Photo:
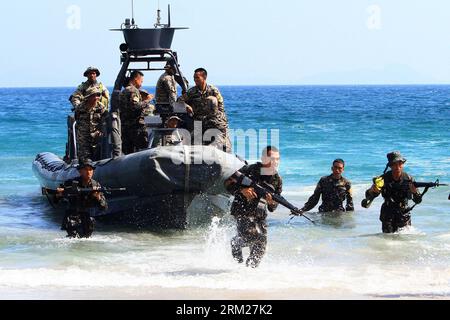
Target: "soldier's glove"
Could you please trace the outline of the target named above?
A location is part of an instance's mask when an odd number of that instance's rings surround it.
[[[381,191],[384,186],[384,178],[380,176],[381,177],[377,177],[373,179],[374,186],[377,191],[380,192],[381,192]]]

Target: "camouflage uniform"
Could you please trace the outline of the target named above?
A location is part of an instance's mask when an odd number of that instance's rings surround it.
[[[100,160],[100,150],[99,145],[104,133],[103,127],[108,113],[104,105],[99,102],[96,106],[90,108],[85,100],[77,109],[75,113],[75,119],[77,123],[76,127],[77,147],[78,159],[92,159],[95,161]]]
[[[410,208],[408,206],[408,202],[412,199],[417,205],[423,200],[419,192],[413,193],[411,192],[410,187],[414,182],[414,178],[406,173],[403,172],[399,180],[395,181],[392,174],[392,171],[389,171],[380,177],[384,180],[384,185],[379,193],[373,192],[374,186],[366,192],[366,199],[372,201],[381,194],[384,198],[384,202],[381,209],[380,219],[382,223],[382,229],[384,233],[392,233],[396,232],[401,228],[412,225],[411,224]]]
[[[122,136],[122,150],[124,154],[130,154],[138,151],[142,149],[148,148],[148,136],[145,124],[144,118],[149,115],[155,110],[154,106],[144,101],[141,94],[141,91],[132,85],[130,85],[124,89],[120,95],[120,112]]]
[[[231,152],[231,144],[228,133],[228,120],[225,111],[223,98],[219,90],[215,87],[208,84],[204,92],[196,86],[188,90],[185,96],[180,99],[193,108],[194,116],[194,121],[201,121],[202,123],[203,134],[210,129],[215,129],[219,130],[221,134],[216,140],[209,144],[220,148],[224,147],[224,151]],[[213,97],[216,99],[211,99]]]
[[[174,77],[167,72],[165,72],[159,79],[157,83],[155,96],[156,104],[169,104],[171,105],[177,101],[177,87],[176,82]]]
[[[302,210],[306,212],[312,210],[318,203],[322,195],[322,204],[319,208],[319,212],[337,212],[354,211],[351,182],[343,177],[336,179],[332,175],[321,178],[313,194],[304,206]],[[347,203],[344,209],[343,203],[346,199]]]
[[[69,237],[90,237],[92,234],[94,225],[93,220],[90,215],[90,209],[98,208],[103,211],[107,209],[107,202],[104,194],[100,192],[100,201],[92,195],[94,194],[80,194],[73,197],[69,197],[69,204],[61,229],[67,231]],[[84,188],[101,188],[101,184],[92,179],[87,185],[83,185],[81,177],[73,180],[70,180],[64,183],[63,188],[70,188],[73,184],[74,181],[78,182],[78,186]]]
[[[242,247],[250,247],[250,255],[247,260],[247,266],[257,267],[260,263],[262,258],[265,254],[267,242],[267,208],[271,213],[276,210],[278,204],[269,205],[264,199],[255,199],[249,202],[241,193],[241,189],[235,184],[231,184],[226,188],[229,192],[235,195],[235,199],[232,205],[231,214],[236,218],[238,235],[234,237],[231,244],[233,257],[242,264],[243,260]],[[261,162],[244,168],[240,171],[256,183],[261,184],[265,182],[273,186],[276,193],[281,195],[282,191],[282,178],[277,174],[271,176],[261,175],[262,166]]]
[[[83,82],[71,96],[70,101],[72,104],[75,111],[81,104],[84,100],[84,98],[86,95],[87,90],[91,88],[95,88],[99,90],[102,94],[100,101],[104,107],[107,112],[110,96],[108,89],[100,82],[91,83],[90,81],[85,81],[87,82]]]

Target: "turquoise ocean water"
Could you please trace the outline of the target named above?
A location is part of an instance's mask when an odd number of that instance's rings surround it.
[[[339,157],[347,161],[345,176],[354,182],[356,213],[334,218],[310,215],[320,223],[316,228],[299,218],[287,225],[288,211],[281,209],[269,219],[269,247],[261,268],[253,271],[235,264],[230,256],[229,243],[234,232],[232,219],[214,220],[211,224],[183,232],[156,233],[144,230],[116,230],[109,227],[100,228],[91,240],[66,240],[59,228],[60,217],[54,217],[45,200],[41,198],[39,185],[31,170],[31,163],[37,153],[47,151],[62,155],[65,147],[67,114],[70,108],[67,99],[73,89],[0,89],[0,296],[19,289],[23,297],[32,296],[38,290],[54,290],[69,293],[117,289],[118,295],[126,289],[136,295],[158,288],[178,290],[188,290],[211,289],[219,293],[232,290],[238,298],[251,289],[267,293],[278,291],[319,290],[325,297],[342,292],[373,297],[450,297],[450,213],[449,188],[432,189],[413,214],[413,228],[388,236],[380,235],[381,224],[378,219],[380,199],[368,210],[360,209],[359,204],[372,178],[383,171],[388,151],[400,150],[408,160],[406,170],[418,180],[450,182],[450,86],[345,86],[221,87],[232,129],[279,129],[282,156],[281,173],[285,182],[285,196],[300,207],[307,199],[319,177],[329,174],[332,160]]]

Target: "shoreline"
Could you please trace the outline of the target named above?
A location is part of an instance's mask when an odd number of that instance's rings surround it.
[[[213,300],[224,301],[233,300],[246,301],[255,300],[259,301],[270,300],[280,301],[311,300],[450,300],[450,295],[434,294],[360,294],[344,290],[334,288],[326,289],[312,289],[296,288],[284,290],[272,290],[268,291],[258,290],[207,289],[188,287],[178,288],[144,287],[140,288],[134,287],[112,288],[53,288],[43,287],[35,288],[12,288],[0,287],[0,300],[58,300],[62,301],[67,300],[96,300],[100,301],[117,300],[139,300],[143,301],[162,300],[174,300],[209,301]]]
[[[209,300],[291,300],[359,300],[374,299],[372,297],[337,289],[332,289],[328,290],[306,289],[297,288],[285,290],[272,290],[268,291],[258,290],[205,289],[201,288],[186,287],[178,288],[144,287],[140,288],[136,287],[110,288],[50,288],[46,287],[32,288],[12,288],[0,287],[0,299],[5,300],[192,300],[196,301]]]

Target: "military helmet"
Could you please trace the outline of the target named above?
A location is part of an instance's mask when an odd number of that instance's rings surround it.
[[[388,162],[388,166],[390,166],[395,163],[398,162],[406,163],[404,162],[408,161],[403,157],[399,151],[395,151],[388,154],[387,155]]]
[[[89,87],[86,91],[85,97],[83,98],[87,99],[92,96],[94,95],[98,95],[101,96],[102,92],[96,87]]]
[[[173,120],[177,120],[181,122],[182,122],[182,119],[180,117],[176,116],[171,116],[167,121]]]
[[[90,167],[95,170],[96,169],[95,166],[94,162],[90,159],[81,159],[77,167],[77,170],[80,170],[84,168]]]
[[[98,68],[92,67],[88,67],[86,71],[84,72],[84,76],[87,77],[90,72],[96,72],[97,76],[98,77],[99,77],[101,73],[100,72]]]
[[[165,70],[173,69],[173,70],[177,69],[175,67],[175,65],[174,65],[169,62],[168,61],[164,67]],[[180,66],[179,64],[178,67]]]

